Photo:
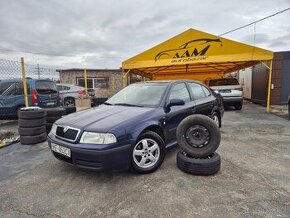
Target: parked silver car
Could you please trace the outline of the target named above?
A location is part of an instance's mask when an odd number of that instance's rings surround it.
[[[63,102],[64,107],[65,106],[75,106],[75,99],[80,97],[84,97],[86,94],[85,88],[82,88],[84,87],[69,84],[65,84],[59,83],[55,85],[57,85],[57,88],[59,92]]]
[[[237,79],[233,78],[223,78],[221,79],[217,79],[209,80],[208,82],[208,86],[217,93],[218,93],[222,96],[224,101],[224,105],[233,106],[234,106],[236,110],[240,110],[242,109],[243,101],[243,90]]]

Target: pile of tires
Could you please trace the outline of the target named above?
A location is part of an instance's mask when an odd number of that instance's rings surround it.
[[[46,116],[46,132],[49,133],[51,129],[54,122],[59,119],[63,116],[66,115],[66,109],[61,107],[57,108],[46,108],[45,110],[47,115]]]
[[[210,118],[206,116],[202,115],[191,115],[183,120],[179,125],[177,129],[177,139],[178,143],[182,150],[177,153],[177,167],[184,172],[189,173],[195,175],[203,175],[203,176],[216,174],[220,170],[221,164],[221,159],[219,154],[215,152],[220,144],[221,138],[221,134],[218,125]]]
[[[26,108],[23,108],[19,110],[18,117],[18,130],[20,137],[20,143],[24,145],[31,145],[39,143],[46,141],[47,137],[46,132],[46,111],[40,108],[36,107],[30,107]]]

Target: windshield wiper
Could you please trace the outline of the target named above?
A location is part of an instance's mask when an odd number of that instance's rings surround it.
[[[102,104],[109,105],[113,105],[111,103],[105,102]]]
[[[142,107],[144,106],[131,104],[125,103],[115,103],[117,104],[113,104],[116,105],[126,106],[133,107]]]

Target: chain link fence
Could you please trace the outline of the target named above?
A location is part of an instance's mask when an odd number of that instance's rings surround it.
[[[134,82],[143,81],[144,78],[124,73],[121,69],[95,69],[73,68],[66,69],[58,67],[45,67],[38,64],[23,64],[24,69],[22,69],[21,61],[10,60],[4,59],[0,59],[0,120],[17,119],[17,113],[19,109],[26,106],[52,107],[67,106],[76,106],[76,100],[88,97],[91,101],[91,106],[96,106],[102,103],[117,92],[127,85]],[[27,105],[25,101],[25,94],[23,84],[27,84]],[[23,70],[25,70],[25,78],[23,78]],[[27,83],[23,83],[24,79]]]
[[[26,105],[25,102],[22,72],[22,66],[20,61],[7,60],[5,59],[0,59],[0,119],[3,120],[12,119],[16,119],[18,110]],[[46,93],[43,92],[50,92],[47,90],[42,90],[46,84],[47,85],[47,89],[52,88],[57,88],[52,86],[57,81],[59,81],[59,73],[53,68],[40,67],[39,65],[24,64],[26,76],[25,76],[27,88],[28,102],[28,106],[37,106],[38,101],[44,100],[42,96]],[[44,81],[48,81],[52,84],[50,88],[48,83]],[[45,82],[40,82],[41,79]],[[57,91],[54,92],[57,94]]]

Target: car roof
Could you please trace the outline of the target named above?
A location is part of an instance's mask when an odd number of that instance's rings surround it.
[[[195,80],[182,79],[180,80],[154,80],[139,82],[136,84],[141,83],[139,84],[146,83],[169,83],[184,82],[193,82],[201,84],[204,84],[199,81]]]
[[[64,83],[56,83],[56,85],[65,86],[75,87],[79,87],[84,88],[84,87],[72,84]]]
[[[22,82],[22,79],[18,78],[14,79],[8,79],[0,80],[0,82]],[[49,79],[38,79],[26,78],[27,81],[48,81],[55,82]]]
[[[238,80],[235,78],[230,77],[228,78],[219,78],[213,79],[209,79],[209,81],[220,80],[234,79]]]
[[[70,86],[74,86],[74,85],[66,83],[56,83],[56,85]]]

